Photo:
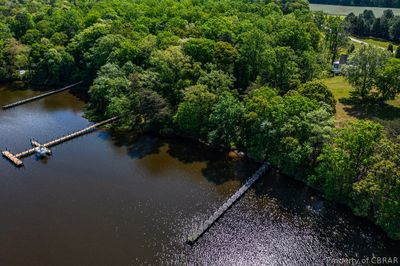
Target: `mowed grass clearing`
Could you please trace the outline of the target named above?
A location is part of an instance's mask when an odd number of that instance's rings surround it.
[[[323,81],[326,85],[332,92],[337,102],[336,105],[336,123],[339,125],[348,120],[354,119],[356,118],[348,114],[345,110],[346,105],[340,102],[340,99],[343,99],[350,98],[351,94],[351,92],[353,89],[351,85],[347,82],[343,76],[333,76],[335,77],[328,78],[323,80]]]
[[[336,122],[338,126],[349,120],[361,118],[378,118],[381,120],[397,120],[399,119],[396,114],[400,111],[400,96],[393,100],[387,101],[387,105],[381,108],[376,106],[364,108],[364,106],[360,108],[360,106],[355,106],[347,102],[351,97],[351,93],[354,89],[347,81],[343,76],[336,76],[329,78],[322,80],[332,92],[334,96],[337,101],[336,108]]]
[[[382,40],[374,39],[375,38],[370,38],[354,37],[355,38],[365,42],[369,44],[373,45],[387,49],[390,43],[392,42]],[[395,51],[397,47],[397,45],[392,43],[393,47],[394,52]],[[358,44],[358,46],[362,45],[358,43],[354,43],[357,44]]]

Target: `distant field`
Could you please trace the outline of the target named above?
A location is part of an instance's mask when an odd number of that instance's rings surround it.
[[[379,47],[383,47],[381,48],[387,49],[388,47],[391,42],[387,41],[380,40],[372,38],[363,38],[355,36],[352,36],[352,38],[365,42],[368,44],[373,45]],[[362,47],[360,46],[363,45],[358,42],[353,41],[352,43],[354,44],[356,48]],[[393,51],[395,51],[397,49],[398,45],[392,43],[393,47]]]
[[[383,13],[384,10],[388,9],[392,9],[394,14],[396,15],[400,15],[400,9],[392,8],[369,7],[355,6],[347,6],[333,5],[317,4],[313,4],[309,4],[311,10],[314,11],[323,11],[328,14],[332,15],[345,16],[351,13],[352,12],[356,15],[360,14],[361,13],[366,9],[374,11],[373,12],[376,17],[380,17]]]
[[[361,40],[367,42],[365,43],[371,44],[373,45],[382,47],[387,49],[389,44],[391,43],[388,41],[384,41],[371,38],[363,38],[355,37]],[[397,48],[397,45],[393,44],[394,50]]]

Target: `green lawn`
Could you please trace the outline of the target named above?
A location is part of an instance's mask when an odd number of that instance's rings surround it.
[[[372,38],[364,38],[354,37],[365,42],[369,44],[385,48],[386,49],[389,47],[387,46],[391,43],[388,41],[379,40]],[[394,44],[393,43],[394,50],[398,47]]]
[[[323,81],[332,92],[334,96],[337,101],[336,108],[336,121],[338,125],[346,121],[355,118],[350,115],[345,110],[347,106],[340,102],[340,99],[350,98],[350,93],[353,89],[349,83],[347,82],[343,76],[333,76],[335,77],[328,78],[323,80]]]
[[[395,107],[399,107],[400,109],[400,97],[399,95],[396,99],[387,101],[388,104],[393,106]]]
[[[365,104],[353,101],[350,96],[353,89],[343,76],[336,76],[322,80],[332,92],[337,101],[336,108],[336,125],[339,127],[347,121],[355,119],[370,119],[380,123],[384,126],[389,135],[394,137],[400,135],[400,95],[394,100],[387,101],[386,105],[372,104]]]
[[[342,98],[346,98],[350,97],[350,91],[352,90],[352,86],[347,82],[343,76],[333,76],[335,77],[328,78],[323,80],[323,81],[328,87],[332,92],[337,100],[341,99]]]

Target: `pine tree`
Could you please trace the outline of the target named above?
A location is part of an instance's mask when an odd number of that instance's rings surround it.
[[[391,44],[389,44],[387,50],[392,53],[393,53],[394,49],[393,50],[393,45]]]
[[[395,56],[396,58],[400,58],[400,46],[398,46],[396,50]]]

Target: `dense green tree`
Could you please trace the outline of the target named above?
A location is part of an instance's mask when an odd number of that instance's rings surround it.
[[[299,10],[307,10],[308,8],[308,2],[303,0],[285,0],[283,1],[282,2],[283,8],[283,12],[286,13],[290,13]]]
[[[387,50],[391,53],[393,53],[393,45],[390,43],[388,46]]]
[[[355,48],[355,46],[353,43],[351,44],[350,45],[347,51],[348,51],[348,54],[352,54],[350,53],[354,52]]]
[[[281,167],[284,172],[288,174],[297,175],[310,171],[322,144],[328,139],[333,128],[333,120],[331,114],[325,106],[321,106],[315,101],[296,93],[292,93],[283,97],[277,96],[277,92],[268,88],[261,88],[250,92],[245,102],[246,109],[243,144],[252,156],[259,159],[264,159],[268,158],[274,165]]]
[[[25,44],[29,44],[31,45],[36,42],[37,42],[41,39],[42,35],[41,34],[38,30],[34,29],[28,29],[25,34],[21,37],[21,41]]]
[[[366,99],[369,95],[371,91],[375,84],[376,78],[379,71],[384,65],[389,56],[388,52],[381,49],[377,47],[370,45],[365,45],[358,49],[350,56],[349,60],[349,64],[345,71],[346,77],[348,81],[352,84],[355,89],[355,92],[357,96],[361,97],[361,99]]]
[[[264,55],[265,60],[263,72],[263,78],[266,84],[269,84],[270,86],[279,88],[282,94],[288,91],[297,87],[300,82],[300,77],[298,64],[296,63],[297,57],[292,49],[288,47],[278,47],[274,48],[270,47],[271,48],[266,49]]]
[[[5,41],[0,39],[0,81],[3,82],[7,80],[8,76],[7,64],[5,50]]]
[[[5,41],[7,39],[11,38],[12,36],[11,32],[8,25],[4,23],[0,22],[0,40]]]
[[[365,176],[359,181],[353,184],[353,193],[351,194],[354,204],[353,209],[355,213],[362,216],[371,217],[394,238],[398,239],[400,236],[400,211],[399,207],[400,199],[400,146],[398,142],[392,142],[383,137],[376,148],[375,153],[372,158],[373,162]]]
[[[317,175],[310,177],[310,182],[321,184],[325,192],[329,197],[349,204],[357,215],[370,217],[394,238],[398,239],[400,233],[399,228],[400,178],[400,147],[398,141],[392,142],[385,137],[382,126],[368,121],[359,120],[352,122],[344,128],[337,129],[337,133],[333,141],[325,146],[323,151],[319,158],[320,163],[317,169]]]
[[[229,43],[221,41],[219,41],[215,43],[214,53],[213,57],[217,66],[222,70],[231,73],[233,73],[234,68],[234,64],[237,59],[239,55],[239,54],[236,48]]]
[[[204,64],[213,61],[214,51],[215,47],[215,43],[211,40],[204,38],[194,38],[186,41],[183,45],[183,49],[185,53],[193,58],[193,60],[200,62]]]
[[[208,135],[208,139],[213,143],[222,145],[228,147],[236,147],[240,143],[241,123],[243,118],[244,112],[244,108],[241,102],[234,96],[228,92],[223,92],[218,99],[218,101],[213,105],[211,113],[209,118],[210,130]]]
[[[0,54],[0,63],[3,81],[8,81],[14,77],[18,79],[17,70],[29,70],[29,55],[31,51],[30,47],[20,43],[19,41],[13,38],[11,38],[4,40],[0,40],[0,47],[2,48]]]
[[[399,31],[400,23],[400,17],[394,15],[392,10],[384,10],[383,14],[380,18],[376,18],[371,10],[366,10],[361,14],[357,18],[353,13],[349,14],[346,18],[347,26],[348,31],[352,34],[358,36],[363,36],[367,37],[371,36],[384,39],[390,41],[399,42],[400,30]]]
[[[202,26],[201,29],[203,32],[205,37],[214,40],[219,40],[228,42],[232,42],[233,38],[234,38],[234,34],[232,31],[233,26],[233,22],[227,17],[221,16],[213,16],[207,20]]]
[[[202,85],[196,85],[186,89],[184,93],[184,100],[179,104],[178,109],[174,117],[174,123],[180,133],[190,136],[198,138],[206,139],[209,130],[208,125],[210,124],[209,119],[213,106],[217,100],[217,96],[213,93],[208,90],[206,86]]]
[[[383,24],[382,26],[381,18],[376,18],[373,22],[370,32],[370,35],[373,36],[382,36],[383,34],[383,29],[382,31]]]
[[[90,73],[96,73],[99,68],[109,62],[115,62],[115,58],[113,52],[120,48],[120,45],[124,42],[124,38],[120,35],[108,34],[97,39],[94,44],[84,55],[84,59],[87,63],[86,67]]]
[[[250,82],[255,80],[260,73],[261,68],[264,66],[265,57],[263,56],[264,52],[267,47],[267,35],[259,29],[254,29],[247,32],[242,33],[239,38],[239,57],[236,64],[236,69],[237,85],[241,88],[246,88]]]
[[[193,84],[194,77],[198,72],[195,64],[193,64],[190,57],[184,54],[181,48],[177,46],[172,46],[164,50],[158,50],[152,53],[150,60],[150,62],[154,69],[159,75],[161,79],[161,83],[159,89],[161,94],[169,100],[172,105],[179,103],[183,97],[183,89]]]
[[[90,48],[96,43],[97,39],[110,33],[111,29],[110,25],[106,23],[97,23],[85,29],[75,36],[68,46],[67,50],[74,56],[77,63],[80,68],[86,68],[87,61],[85,63],[85,54],[89,52]]]
[[[278,94],[277,90],[266,87],[262,87],[257,89],[250,91],[245,100],[245,106],[246,110],[243,122],[243,139],[241,143],[252,157],[261,161],[269,158],[270,154],[273,150],[272,146],[273,142],[269,129],[273,127],[271,115],[278,114],[272,111],[282,105],[283,99]]]
[[[400,58],[400,46],[398,46],[395,53],[395,58]]]
[[[339,48],[345,45],[347,41],[347,37],[346,26],[345,22],[340,17],[332,16],[328,16],[325,20],[324,30],[326,46],[327,46],[328,58],[330,65],[336,60],[338,54]]]
[[[130,90],[130,81],[125,76],[124,72],[117,65],[109,63],[103,66],[102,66],[98,73],[98,77],[94,81],[89,91],[91,101],[89,107],[89,113],[94,112],[105,115],[106,113],[115,115],[124,113],[124,123],[128,123],[128,126],[132,126],[129,122],[129,117],[125,116],[125,112],[129,112],[134,109],[127,106],[128,100],[132,94]],[[114,103],[110,106],[111,101]]]
[[[393,11],[390,9],[386,9],[388,10],[384,10],[383,14],[380,19],[380,30],[381,32],[376,35],[382,37],[380,38],[388,39],[389,37],[389,30],[391,22],[394,17]]]
[[[304,84],[298,89],[298,92],[302,95],[309,98],[326,104],[331,107],[332,112],[335,112],[336,101],[333,94],[332,93],[328,88],[322,81],[316,81],[318,80],[314,81],[311,81]]]
[[[78,33],[82,26],[82,13],[75,9],[67,9],[69,10],[61,9],[57,9],[52,15],[52,21],[56,26],[55,30],[57,31],[55,32],[61,32],[67,35],[69,39],[73,37]]]
[[[400,42],[400,16],[396,16],[391,22],[391,24],[389,30],[389,36],[390,40],[395,42],[398,43]]]
[[[381,125],[368,121],[358,120],[349,123],[346,127],[336,129],[336,134],[331,143],[325,145],[320,156],[318,158],[319,164],[316,170],[317,174],[308,180],[312,183],[321,185],[325,193],[329,198],[338,200],[344,202],[349,201],[350,194],[353,190],[353,183],[358,181],[367,173],[376,147],[384,133]]]
[[[149,89],[140,89],[136,94],[138,98],[138,102],[137,109],[135,109],[139,115],[138,124],[135,128],[146,131],[148,130],[157,132],[167,125],[168,126],[172,119],[172,111],[168,103],[161,95],[154,91]]]
[[[270,158],[273,163],[282,167],[283,172],[292,175],[297,175],[301,176],[307,173],[311,170],[323,143],[330,138],[333,127],[333,117],[326,107],[321,106],[315,101],[299,95],[293,94],[284,97],[284,104],[280,106],[282,114],[276,114],[275,126],[280,125],[279,129],[274,133],[275,137],[271,139],[275,140],[274,149],[274,156]]]
[[[33,29],[35,25],[31,14],[25,10],[21,10],[16,14],[14,19],[11,24],[11,29],[17,38],[19,38],[23,36],[29,29]]]
[[[54,48],[49,48],[42,53],[40,58],[37,62],[36,66],[34,69],[34,80],[40,82],[51,84],[56,84],[66,80],[70,76],[72,72],[72,67],[74,63],[74,58],[68,53],[62,49],[58,50]]]
[[[380,98],[384,101],[388,100],[393,99],[400,93],[400,59],[394,58],[390,58],[383,68],[378,70],[378,72],[375,83],[378,90],[380,94]]]
[[[209,89],[211,91],[220,93],[222,91],[227,90],[232,88],[234,84],[234,79],[232,75],[227,74],[220,70],[212,70],[209,72],[203,73],[199,78],[197,82],[198,84],[202,84],[207,86]]]

